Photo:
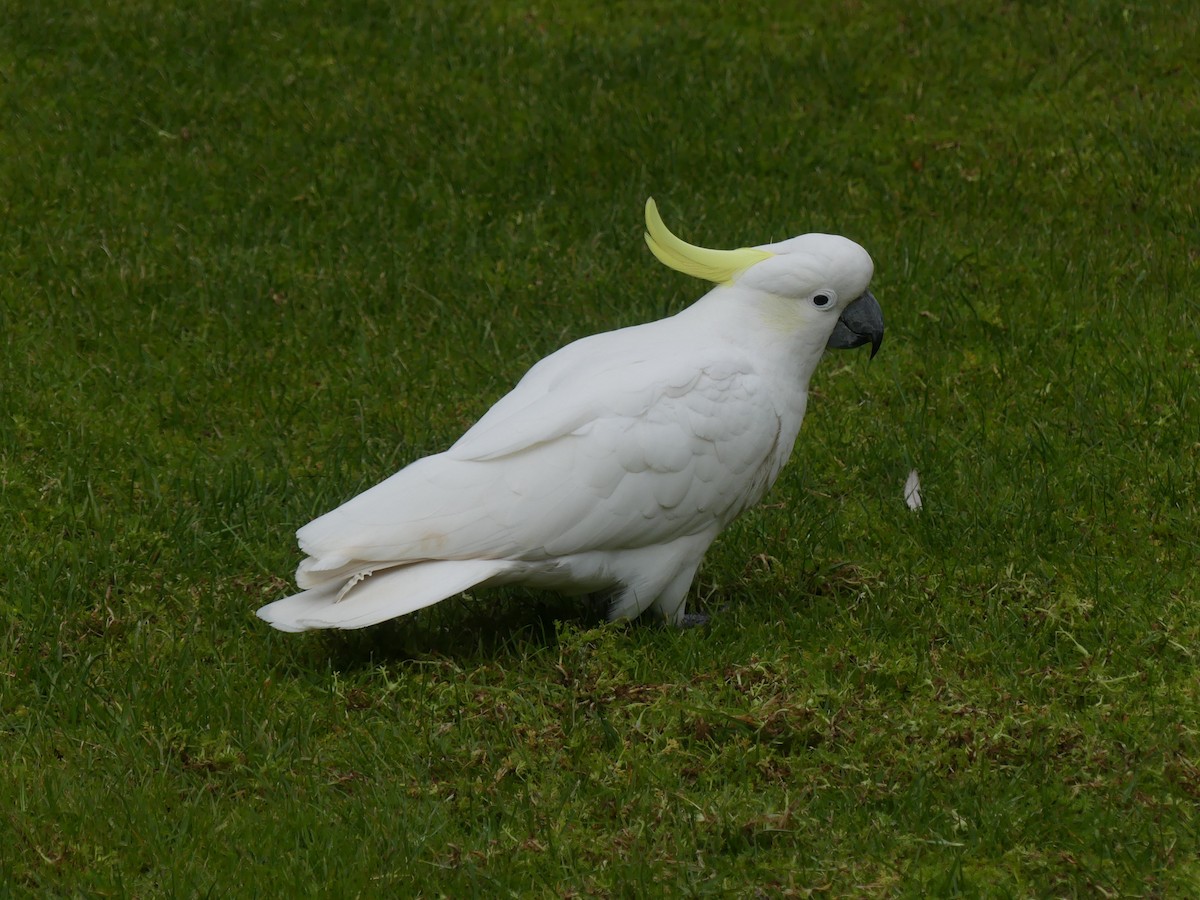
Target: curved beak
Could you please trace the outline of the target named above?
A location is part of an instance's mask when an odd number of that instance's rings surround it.
[[[877,301],[869,291],[848,305],[841,315],[827,344],[827,348],[838,349],[848,349],[857,347],[870,342],[872,346],[871,357],[874,357],[882,343],[884,332],[884,323],[882,311]]]

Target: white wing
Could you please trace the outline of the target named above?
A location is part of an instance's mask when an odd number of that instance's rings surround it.
[[[447,452],[418,461],[298,531],[301,546],[311,558],[302,563],[297,577],[301,587],[312,587],[384,565],[434,559],[544,560],[582,552],[645,547],[721,528],[765,493],[791,448],[780,448],[780,420],[752,364],[710,344],[653,323],[584,339],[543,360]]]

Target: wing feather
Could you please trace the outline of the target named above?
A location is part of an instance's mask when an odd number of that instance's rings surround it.
[[[665,346],[657,340],[612,340],[612,333],[578,341],[534,367],[517,387],[446,453],[422,459],[298,531],[302,548],[313,558],[301,564],[302,586],[312,586],[339,574],[389,563],[471,558],[541,560],[575,553],[643,547],[721,528],[762,495],[773,478],[780,418],[752,364],[714,354],[711,347]],[[626,332],[652,331],[644,325]]]

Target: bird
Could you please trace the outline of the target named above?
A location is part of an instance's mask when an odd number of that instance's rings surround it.
[[[869,286],[875,266],[865,248],[844,236],[817,233],[735,250],[708,249],[688,243],[669,231],[651,197],[645,205],[645,241],[655,258],[670,268],[713,284],[709,291],[678,314],[581,338],[542,358],[448,450],[415,461],[296,532],[303,558],[295,574],[299,592],[261,607],[256,614],[279,631],[362,628],[400,617],[471,589],[515,585],[607,600],[610,620],[632,619],[648,611],[670,624],[687,626],[686,598],[705,553],[724,528],[762,499],[791,455],[806,410],[809,382],[825,350],[870,346],[872,359],[884,339],[883,313]]]

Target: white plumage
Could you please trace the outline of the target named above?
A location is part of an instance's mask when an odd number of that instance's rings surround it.
[[[720,531],[767,492],[790,454],[804,414],[809,380],[825,348],[880,344],[883,325],[878,305],[867,291],[873,264],[863,248],[842,236],[806,235],[763,247],[720,252],[691,246],[667,232],[652,201],[647,202],[648,245],[671,267],[719,282],[705,297],[675,316],[578,340],[540,361],[448,451],[419,460],[297,531],[306,557],[296,573],[301,592],[260,608],[258,615],[280,630],[365,627],[421,608],[473,587],[516,583],[574,594],[604,592],[612,596],[611,618],[633,617],[650,607],[670,621],[681,622],[686,594],[704,553]]]

